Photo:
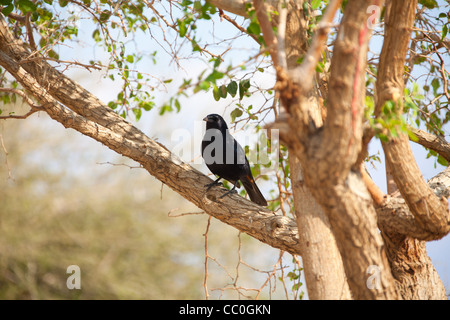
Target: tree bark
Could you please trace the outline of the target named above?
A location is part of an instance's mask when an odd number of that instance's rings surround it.
[[[348,281],[353,297],[357,299],[395,299],[399,298],[383,247],[383,242],[377,228],[376,215],[371,199],[359,172],[359,164],[356,170],[355,165],[361,150],[362,132],[362,108],[364,104],[366,55],[370,31],[367,25],[367,3],[359,1],[348,1],[334,47],[334,53],[331,63],[331,71],[327,109],[327,115],[323,127],[317,128],[313,120],[306,95],[309,86],[295,81],[315,70],[315,60],[318,56],[315,51],[295,71],[301,74],[289,73],[277,68],[278,83],[277,88],[280,92],[280,97],[289,114],[287,119],[291,134],[289,138],[290,148],[306,170],[304,171],[305,183],[318,203],[323,207],[328,218],[342,256]],[[379,271],[379,289],[371,289],[366,283],[368,269],[375,265]],[[323,41],[323,29],[316,40]],[[311,47],[317,50],[321,47],[313,43]],[[336,1],[332,1],[330,5],[336,6]],[[379,4],[377,0],[368,4]]]
[[[303,172],[300,162],[295,156],[293,152],[289,152],[289,158],[290,176],[292,184],[295,212],[299,232],[300,248],[309,299],[314,300],[337,299],[351,299],[350,291],[346,279],[342,261],[334,236],[331,231],[330,223],[321,206],[317,203],[304,183]],[[298,67],[298,59],[306,53],[308,48],[307,25],[308,25],[303,8],[304,1],[292,1],[287,4],[286,29],[282,39],[285,39],[285,43],[276,45],[274,35],[265,42],[272,45],[271,55],[277,57],[274,61],[275,66],[281,64],[276,47],[285,49],[286,66],[289,71]],[[312,89],[307,94],[309,102],[310,112],[317,127],[323,124],[319,101],[316,90]],[[267,7],[263,1],[254,1],[255,7],[259,21],[263,30],[270,30],[272,26],[267,18]],[[277,25],[279,19],[273,19]]]

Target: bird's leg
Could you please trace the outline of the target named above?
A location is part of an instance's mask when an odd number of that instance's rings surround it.
[[[209,191],[213,186],[219,185],[222,185],[222,183],[218,181],[223,178],[220,177],[213,182],[205,185],[206,188],[207,186],[207,190],[205,191]]]
[[[237,185],[239,182],[239,180],[237,180],[234,185],[232,189],[228,191],[223,195],[219,198],[223,198],[229,194],[233,193],[237,193],[236,189],[235,191]]]

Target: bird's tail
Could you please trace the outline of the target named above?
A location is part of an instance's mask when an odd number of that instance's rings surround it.
[[[257,204],[263,206],[267,206],[267,202],[259,189],[256,184],[252,176],[247,176],[241,179],[240,179],[251,200],[252,201]]]

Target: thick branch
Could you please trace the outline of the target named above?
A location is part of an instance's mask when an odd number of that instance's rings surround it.
[[[415,160],[406,134],[401,134],[399,138],[382,143],[387,163],[400,192],[414,215],[421,228],[430,232],[435,237],[447,234],[450,230],[450,215],[446,199],[436,197],[424,180]],[[399,106],[397,112],[400,116],[402,112],[403,84],[403,76],[405,59],[415,15],[417,1],[410,1],[392,0],[387,9],[387,16],[385,26],[385,39],[380,59],[376,91],[376,111],[378,115],[385,102],[393,99]]]
[[[324,50],[332,22],[335,15],[341,4],[342,0],[332,0],[327,7],[325,12],[317,27],[310,47],[305,56],[303,63],[298,67],[290,71],[291,76],[302,88],[302,92],[306,92],[310,90],[313,84],[315,70],[320,59],[323,51]]]
[[[382,205],[377,208],[378,222],[385,231],[392,233],[397,233],[424,241],[437,240],[443,237],[445,235],[430,233],[428,229],[423,227],[417,222],[415,217],[410,211],[408,206],[403,198],[397,197],[386,196]],[[450,195],[450,168],[446,168],[445,170],[434,177],[427,183],[429,187],[438,198],[448,198]]]
[[[227,11],[240,16],[246,17],[248,16],[245,5],[247,4],[251,4],[253,0],[206,0],[215,6],[225,11]],[[267,5],[273,9],[278,7],[277,6],[279,0],[269,0],[265,1],[266,4]]]
[[[264,40],[272,59],[273,63],[275,67],[279,67],[280,61],[279,63],[278,48],[278,40],[275,36],[273,31],[272,26],[269,20],[268,13],[267,9],[263,0],[253,0],[253,4],[255,8],[256,15],[263,33]]]
[[[450,144],[442,137],[440,137],[422,130],[411,127],[407,129],[411,130],[418,139],[416,142],[421,145],[436,152],[449,162],[450,162]]]

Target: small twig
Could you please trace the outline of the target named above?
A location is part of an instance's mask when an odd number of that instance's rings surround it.
[[[332,0],[328,5],[315,33],[310,47],[306,54],[303,62],[301,65],[290,72],[292,79],[300,85],[301,85],[303,92],[307,92],[311,88],[312,84],[313,75],[327,39],[328,33],[332,25],[332,22],[336,12],[340,7],[342,0]]]
[[[234,26],[241,32],[244,34],[248,34],[251,37],[257,42],[259,43],[257,36],[253,34],[249,34],[246,29],[239,25],[236,21],[232,19],[227,15],[222,11],[224,10],[219,9],[219,15],[221,19],[224,19],[231,23]]]
[[[22,115],[15,115],[11,114],[7,116],[0,116],[0,119],[6,120],[7,119],[25,119],[27,118],[34,113],[43,110],[40,106],[34,104],[33,100],[26,95],[23,91],[17,89],[9,88],[0,88],[0,92],[6,92],[16,94],[22,97],[22,98],[30,107],[31,108],[26,114]]]
[[[1,121],[2,120],[11,119],[25,119],[27,118],[34,113],[38,111],[41,111],[41,109],[33,108],[31,108],[30,111],[23,115],[11,115],[13,114],[6,116],[0,116]]]
[[[205,214],[205,212],[204,211],[198,212],[189,212],[178,214],[173,214],[171,213],[179,209],[177,208],[173,209],[171,209],[168,213],[168,217],[175,218],[190,215],[196,215]]]
[[[129,168],[130,169],[136,169],[143,168],[143,166],[142,165],[136,166],[131,166],[127,164],[121,163],[112,163],[108,161],[106,162],[98,162],[95,164],[105,165],[103,164],[108,164],[114,166],[125,166]]]
[[[14,181],[8,161],[8,154],[9,154],[6,148],[4,143],[3,136],[4,135],[0,134],[0,141],[3,149],[5,153],[5,164],[8,171],[8,179],[10,179]]]
[[[205,299],[207,300],[209,299],[209,295],[207,286],[208,268],[208,260],[209,256],[207,247],[208,239],[208,235],[211,219],[213,217],[209,216],[205,233],[204,234],[205,239],[204,250],[205,255],[204,266],[204,281],[203,285],[205,294]]]
[[[29,44],[32,51],[37,51],[37,49],[34,38],[33,34],[33,30],[30,22],[30,18],[31,12],[27,12],[25,18],[25,25],[26,27]]]
[[[0,92],[4,92],[16,94],[21,96],[22,98],[30,107],[35,108],[40,108],[40,106],[36,105],[30,97],[22,91],[17,89],[9,88],[4,88],[0,87]]]

